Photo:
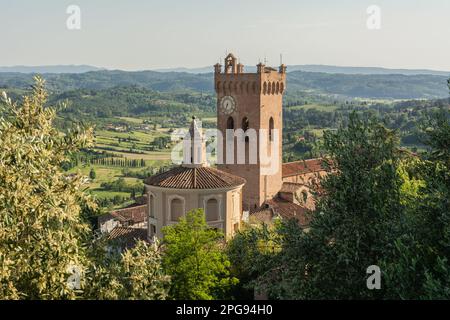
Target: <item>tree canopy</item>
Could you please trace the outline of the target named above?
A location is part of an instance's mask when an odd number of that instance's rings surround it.
[[[166,273],[170,275],[172,279],[172,283],[169,295],[171,299],[186,299],[190,300],[199,299],[213,299],[224,298],[230,288],[231,285],[237,283],[237,279],[229,275],[230,263],[222,248],[223,235],[219,232],[209,227],[206,222],[204,213],[202,209],[189,211],[176,225],[165,227],[163,231],[164,235],[163,245],[164,249],[163,265]]]

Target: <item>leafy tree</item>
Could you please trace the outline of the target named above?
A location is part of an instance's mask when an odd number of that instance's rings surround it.
[[[83,220],[81,213],[84,206],[95,206],[83,192],[84,180],[80,175],[68,176],[61,171],[61,164],[69,160],[69,155],[78,150],[92,145],[92,129],[83,130],[79,128],[62,135],[51,125],[55,115],[55,108],[44,107],[47,96],[42,79],[36,77],[36,84],[31,95],[24,97],[20,105],[15,104],[4,94],[2,116],[0,120],[0,264],[0,297],[4,299],[59,299],[74,298],[77,292],[68,288],[68,278],[75,267],[83,269],[86,264],[85,250],[81,244],[87,237],[89,227]]]
[[[91,146],[92,130],[79,128],[62,135],[51,125],[56,116],[54,107],[45,107],[47,94],[44,89],[44,81],[36,77],[36,84],[31,95],[24,97],[21,105],[16,105],[4,94],[4,103],[0,120],[0,299],[69,299],[82,298],[105,299],[163,299],[167,297],[169,278],[163,272],[161,265],[161,254],[158,248],[141,242],[134,248],[120,254],[102,240],[93,242],[90,226],[84,220],[90,210],[95,210],[95,205],[83,191],[86,178],[76,174],[66,175],[60,166],[80,149]]]
[[[91,180],[95,180],[96,176],[96,172],[95,172],[94,168],[91,168],[89,175],[89,176]]]
[[[150,244],[139,240],[134,248],[128,249],[121,253],[114,246],[108,245],[103,240],[99,240],[92,253],[92,263],[86,278],[91,281],[92,285],[87,287],[85,294],[86,297],[94,299],[104,299],[113,300],[117,299],[126,300],[162,300],[167,298],[170,285],[170,277],[163,272],[162,265],[162,255],[158,243]]]
[[[412,209],[408,217],[408,229],[402,236],[396,239],[394,251],[398,258],[395,263],[382,262],[387,291],[386,298],[419,299],[450,299],[450,293],[450,208],[450,112],[442,111],[430,117],[423,128],[427,136],[426,142],[431,148],[425,155],[425,160],[418,161],[413,168],[415,175],[421,179],[420,186],[414,190],[415,197],[410,200],[409,205]]]
[[[395,134],[371,119],[364,121],[354,114],[350,117],[348,126],[342,127],[336,132],[326,132],[324,144],[331,160],[325,162],[330,174],[321,181],[320,193],[308,232],[301,229],[295,221],[285,221],[274,230],[279,235],[274,238],[282,248],[264,259],[254,244],[264,239],[264,235],[252,232],[243,238],[239,235],[230,256],[231,261],[240,267],[238,274],[245,279],[250,278],[272,298],[287,299],[364,299],[379,298],[402,299],[446,299],[450,297],[449,283],[450,267],[450,158],[449,154],[450,134],[450,115],[447,110],[431,117],[425,128],[428,138],[426,142],[431,148],[423,159],[398,149],[398,139]],[[382,290],[368,290],[366,286],[367,275],[366,270],[369,265],[378,265],[382,272]]]
[[[392,245],[392,241],[402,234],[403,226],[401,217],[403,210],[400,200],[400,193],[402,182],[397,170],[400,160],[398,149],[398,139],[394,132],[388,130],[373,119],[363,120],[355,114],[351,114],[347,127],[342,127],[336,132],[326,132],[324,138],[324,147],[332,161],[328,161],[325,165],[329,168],[330,174],[322,180],[323,195],[317,200],[317,206],[313,216],[310,232],[304,235],[294,230],[293,226],[286,227],[282,232],[286,240],[284,246],[286,267],[282,278],[297,281],[298,288],[279,288],[278,295],[299,298],[371,298],[378,297],[383,293],[377,290],[371,291],[366,288],[366,269],[371,265],[378,265],[382,258],[389,259],[389,250]],[[294,269],[291,261],[299,262]]]
[[[404,182],[398,170],[403,155],[398,150],[398,139],[394,132],[387,129],[371,118],[363,120],[355,114],[351,114],[348,124],[335,132],[327,131],[324,137],[324,148],[329,156],[329,160],[324,161],[324,166],[329,170],[329,175],[322,179],[316,204],[316,210],[311,213],[312,220],[306,233],[295,220],[285,221],[276,228],[281,249],[271,257],[272,262],[257,280],[270,297],[281,299],[353,299],[378,298],[383,296],[384,290],[370,290],[366,287],[367,269],[370,265],[379,265],[384,261],[391,263],[396,260],[393,251],[393,242],[405,231],[401,191]]]
[[[203,210],[199,209],[188,212],[176,225],[168,226],[163,229],[164,237],[164,250],[163,265],[166,273],[170,275],[172,280],[169,297],[173,299],[186,299],[190,300],[199,299],[207,300],[212,299],[223,298],[232,285],[237,284],[237,279],[230,276],[229,270],[230,266],[230,262],[222,249],[222,243],[223,235],[217,231],[208,227]]]
[[[270,279],[269,275],[277,265],[277,256],[280,246],[280,239],[276,231],[279,224],[277,221],[275,228],[264,224],[257,227],[247,226],[236,234],[228,243],[226,251],[231,263],[231,274],[240,280],[233,290],[233,297],[240,299],[253,299],[255,293],[264,293],[268,286],[263,282]]]

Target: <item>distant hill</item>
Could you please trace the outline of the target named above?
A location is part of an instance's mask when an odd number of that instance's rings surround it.
[[[442,71],[422,69],[393,69],[377,67],[350,67],[342,66],[320,65],[288,65],[287,69],[288,73],[296,71],[315,72],[338,74],[362,74],[366,75],[375,74],[379,74],[386,75],[391,74],[414,75],[431,75],[450,76],[450,71]],[[175,68],[159,69],[153,70],[159,72],[182,72],[199,74],[202,73],[211,73],[214,67],[203,67],[201,68]],[[245,66],[245,72],[256,72],[256,67],[254,66]]]
[[[287,74],[287,93],[296,95],[303,92],[337,95],[348,97],[392,99],[448,98],[447,76],[422,74],[416,75],[388,74],[339,74],[312,72],[293,71]],[[81,89],[92,90],[102,90],[117,87],[137,86],[156,91],[167,92],[193,91],[198,92],[213,93],[213,73],[194,74],[183,72],[165,72],[145,71],[133,72],[104,70],[73,74],[62,74],[50,73],[44,75],[49,89],[52,93],[60,93],[68,91]],[[33,74],[15,73],[0,73],[0,88],[17,88],[21,89],[28,88],[33,82]]]
[[[53,73],[83,73],[91,71],[98,71],[104,69],[87,65],[54,65],[52,66],[20,66],[0,67],[0,72],[7,72],[30,73],[38,73],[42,74]]]
[[[53,92],[62,92],[80,89],[101,90],[121,86],[140,86],[149,89],[163,92],[184,90],[203,91],[213,91],[213,79],[212,74],[204,74],[172,73],[174,72],[163,73],[151,71],[141,71],[133,72],[114,70],[99,71],[74,74],[47,74],[43,75],[46,81],[48,89]],[[36,74],[11,73],[0,73],[0,88],[26,88],[33,84],[33,76]]]
[[[312,72],[293,71],[287,75],[287,87],[288,93],[297,91],[312,90],[324,93],[342,95],[340,96],[385,99],[425,99],[444,98],[448,97],[447,76],[431,75],[413,75],[391,74],[386,75],[382,74],[378,75],[350,74],[335,74]]]
[[[391,74],[414,75],[427,75],[450,76],[450,71],[444,71],[421,69],[392,69],[377,67],[352,67],[342,66],[320,65],[288,65],[288,73],[297,71],[339,74],[386,75]],[[76,74],[94,71],[106,71],[106,69],[88,65],[54,65],[52,66],[18,66],[0,67],[0,73],[22,73],[31,74],[35,73],[42,74],[56,74],[71,73]],[[179,73],[202,74],[212,73],[213,69],[212,65],[207,67],[191,68],[180,67],[178,68],[167,68],[151,70],[152,72],[167,73]],[[245,72],[256,72],[256,66],[245,66]],[[143,73],[148,71],[139,71]]]
[[[215,98],[211,95],[204,95],[197,93],[171,92],[159,92],[141,87],[134,86],[116,87],[98,90],[92,90],[82,89],[64,92],[60,94],[53,94],[50,98],[50,104],[56,105],[58,102],[69,101],[68,109],[62,110],[61,114],[67,115],[79,120],[87,115],[94,115],[101,118],[114,116],[147,115],[157,112],[168,113],[198,113],[204,111],[212,112],[215,107]]]
[[[341,66],[319,65],[294,65],[288,67],[290,72],[294,71],[317,72],[325,73],[342,74],[346,74],[379,75],[387,75],[391,74],[408,75],[427,75],[450,76],[450,71],[442,71],[422,69],[393,69],[378,67],[351,67]]]

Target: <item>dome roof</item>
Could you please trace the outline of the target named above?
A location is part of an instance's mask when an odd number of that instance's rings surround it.
[[[145,180],[146,185],[168,188],[179,189],[214,189],[238,187],[239,186],[245,184],[246,180],[242,178],[211,167],[190,167],[178,166],[166,172],[154,175]]]

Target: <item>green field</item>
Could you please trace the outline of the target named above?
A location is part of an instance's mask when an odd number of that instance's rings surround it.
[[[170,165],[171,147],[158,150],[149,150],[153,141],[159,137],[170,137],[169,133],[169,129],[165,128],[150,126],[152,129],[142,129],[144,119],[127,117],[119,117],[110,122],[114,123],[117,120],[127,123],[128,127],[124,132],[107,129],[107,125],[98,126],[94,133],[95,137],[95,143],[94,150],[100,152],[105,152],[115,156],[109,157],[118,160],[138,160],[139,164],[143,158],[145,166],[131,167],[83,163],[70,170],[70,172],[79,172],[88,177],[92,168],[95,172],[96,176],[94,180],[90,180],[87,191],[99,200],[109,199],[110,200],[116,197],[121,197],[128,200],[131,196],[131,192],[126,192],[106,190],[100,186],[101,184],[115,181],[121,178],[129,185],[133,185],[142,184],[142,179],[131,177],[126,177],[122,174],[124,169],[130,172],[142,172],[150,169]],[[108,209],[120,207],[128,203],[133,200],[124,201],[116,205],[109,205]]]

